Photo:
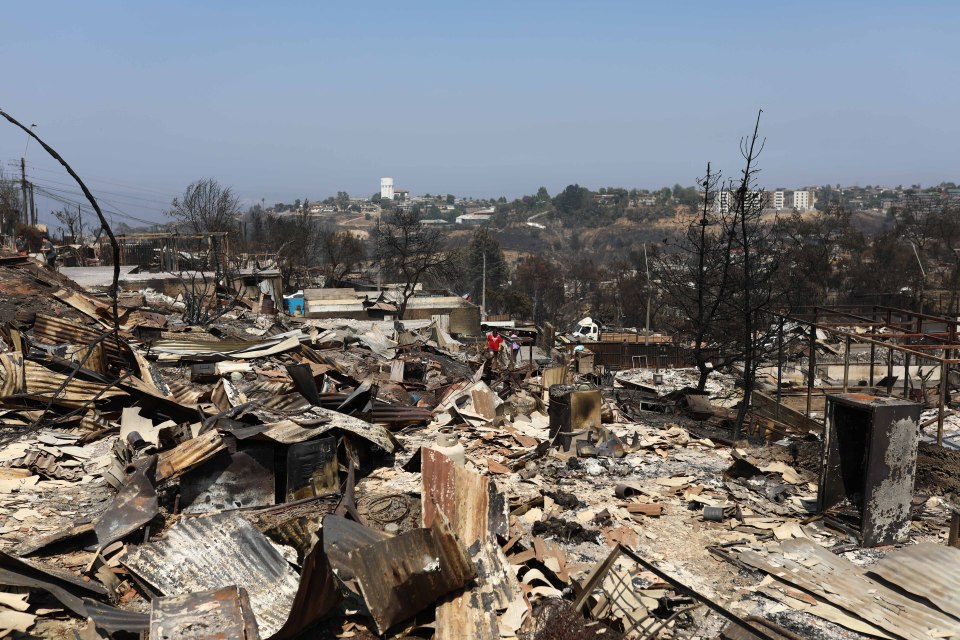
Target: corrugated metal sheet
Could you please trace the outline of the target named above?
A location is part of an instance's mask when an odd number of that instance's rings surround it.
[[[97,602],[91,599],[84,599],[84,603],[87,616],[93,619],[97,628],[111,634],[118,632],[124,632],[137,634],[149,631],[149,614],[124,610]]]
[[[180,476],[186,471],[211,458],[218,452],[227,447],[218,431],[208,431],[208,432],[186,441],[172,449],[159,454],[156,473],[156,481],[159,482]]]
[[[43,401],[48,401],[68,377],[52,371],[33,361],[25,361],[21,353],[0,354],[0,396],[5,398],[21,394]],[[128,395],[122,390],[99,383],[80,380],[73,378],[57,396],[53,403],[68,406],[78,406],[94,397],[104,399]]]
[[[262,635],[268,637],[280,630],[286,622],[299,586],[298,576],[270,541],[236,513],[227,513],[214,516],[183,519],[168,530],[162,540],[142,545],[125,557],[122,563],[165,595],[180,595],[201,591],[236,586],[246,589]]]
[[[181,338],[175,339],[164,339],[154,342],[151,349],[155,354],[186,358],[191,357],[202,357],[206,359],[229,358],[241,359],[246,358],[264,357],[297,347],[300,341],[310,338],[298,330],[279,335],[265,340],[253,341],[211,341]]]
[[[462,587],[476,576],[476,570],[462,545],[443,520],[439,518],[432,529],[417,529],[349,553],[348,561],[356,577],[365,601],[375,621],[379,632],[383,633],[396,623],[411,617],[447,594]]]
[[[931,543],[914,544],[891,552],[877,563],[869,568],[868,573],[876,575],[893,585],[929,600],[945,612],[960,619],[960,600],[957,593],[960,588],[960,549]]]
[[[932,607],[919,606],[915,599],[866,576],[863,569],[807,539],[794,539],[766,549],[765,555],[749,550],[741,551],[738,556],[739,560],[782,581],[796,586],[874,625],[880,630],[906,640],[929,640],[933,630],[941,637],[960,635],[960,621]]]
[[[104,335],[104,331],[92,329],[75,321],[42,314],[37,314],[35,323],[33,327],[33,337],[43,342],[54,345],[60,344],[87,345]],[[121,365],[126,364],[127,360],[118,348],[116,339],[108,338],[100,341],[110,363]]]
[[[344,432],[358,436],[375,444],[388,453],[394,452],[399,446],[396,440],[390,432],[382,426],[377,424],[372,424],[360,419],[320,407],[313,407],[310,412],[326,420],[326,423],[308,427],[301,426],[290,420],[284,420],[268,425],[262,436],[283,444],[291,444],[316,438],[334,429],[339,429]]]
[[[498,492],[494,483],[490,482],[488,477],[454,464],[450,459],[438,451],[425,447],[421,449],[422,461],[422,473],[423,527],[431,527],[438,510],[446,516],[455,532],[468,547],[475,542],[496,538],[494,536],[508,537],[509,531],[507,502],[504,496]]]
[[[520,587],[497,541],[496,536],[508,537],[509,529],[507,501],[488,477],[454,464],[450,459],[433,449],[422,448],[422,497],[424,526],[431,526],[440,511],[448,519],[455,534],[467,545],[478,574],[475,584],[459,595],[441,604],[437,610],[437,640],[455,640],[461,637],[495,640],[500,637],[495,611],[505,609],[515,600],[521,597]]]
[[[232,586],[221,589],[152,599],[149,626],[149,640],[259,640],[260,636],[247,591],[241,587]]]

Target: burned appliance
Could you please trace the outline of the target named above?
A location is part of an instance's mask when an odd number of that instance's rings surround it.
[[[862,546],[869,547],[905,542],[910,528],[910,507],[913,493],[918,443],[918,424],[921,408],[919,404],[898,398],[860,394],[827,395],[825,432],[821,470],[817,501],[818,511],[844,511],[844,503],[849,502],[846,512],[857,511],[859,516],[859,538]]]

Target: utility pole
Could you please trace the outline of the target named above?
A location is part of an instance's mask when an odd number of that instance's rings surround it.
[[[78,229],[79,239],[75,239],[75,241],[82,245],[83,243],[83,231],[82,216],[81,207],[78,203]]]
[[[29,183],[30,191],[30,225],[36,226],[38,222],[34,196],[34,187],[33,183]]]
[[[25,158],[21,157],[21,181],[22,203],[22,222],[25,224],[29,224],[29,211],[28,207],[25,171]]]
[[[483,251],[483,260],[482,283],[482,289],[481,312],[482,320],[485,321],[486,319],[486,308],[485,304],[486,298],[486,246],[484,246]]]
[[[645,345],[649,345],[650,329],[650,320],[651,302],[650,298],[651,294],[651,286],[650,279],[649,264],[647,254],[646,245],[644,242],[644,254],[646,273],[646,290],[647,294],[646,307],[645,334]]]

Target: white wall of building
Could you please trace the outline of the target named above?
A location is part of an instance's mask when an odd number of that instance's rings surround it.
[[[380,191],[381,199],[394,200],[394,185],[393,178],[389,177],[382,177],[380,181]]]

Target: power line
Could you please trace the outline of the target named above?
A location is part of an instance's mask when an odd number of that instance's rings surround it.
[[[108,191],[97,188],[92,190],[97,194],[105,194],[124,199],[143,201],[165,207],[169,206],[169,202],[156,199],[117,192]],[[71,187],[74,186],[70,183],[62,182],[45,178],[38,178],[31,175],[31,181],[40,184],[55,185]]]
[[[165,198],[172,198],[173,196],[167,192],[140,186],[117,182],[106,179],[101,179],[94,177],[89,177],[87,181],[123,187],[135,191],[140,191],[146,193],[163,196]],[[27,166],[33,170],[38,171],[62,175],[62,171],[38,166],[27,161]],[[18,163],[20,161],[13,161]]]

